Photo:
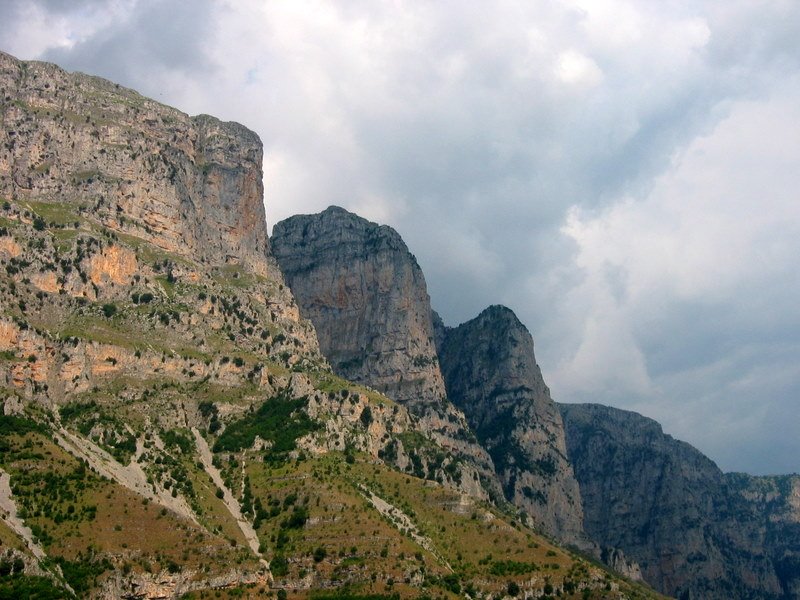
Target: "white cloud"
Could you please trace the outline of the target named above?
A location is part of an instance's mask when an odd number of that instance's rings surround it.
[[[789,298],[798,292],[791,266],[797,263],[796,188],[800,55],[800,4],[784,0],[668,2],[653,0],[503,1],[491,4],[399,2],[260,1],[86,0],[70,3],[53,0],[11,0],[0,5],[0,47],[23,58],[45,57],[65,66],[106,76],[190,113],[205,112],[247,124],[264,139],[267,214],[269,221],[338,204],[395,226],[421,261],[435,306],[451,324],[472,317],[488,303],[509,303],[533,332],[545,373],[559,400],[587,397],[647,408],[692,405],[718,409],[730,405],[716,389],[740,394],[727,382],[746,370],[766,390],[767,370],[749,369],[735,345],[759,344],[788,373],[789,356],[800,335],[800,320]],[[737,403],[738,432],[749,431],[754,441],[764,429]],[[787,384],[770,392],[777,398],[792,396]],[[674,434],[696,435],[676,420]]]
[[[559,79],[565,83],[569,84],[580,85],[591,87],[595,86],[602,82],[603,78],[603,73],[595,62],[590,58],[574,50],[569,50],[559,55],[556,69],[556,73]]]
[[[731,106],[730,115],[708,135],[700,137],[678,154],[668,172],[657,178],[648,194],[639,200],[624,199],[596,214],[573,209],[562,231],[578,245],[573,264],[583,277],[567,291],[562,313],[562,332],[571,331],[562,350],[562,360],[550,383],[564,399],[602,398],[647,412],[663,421],[667,430],[712,452],[727,467],[746,464],[757,469],[746,444],[731,445],[732,438],[763,445],[774,436],[774,415],[794,413],[800,381],[793,357],[800,346],[800,310],[796,301],[800,288],[796,273],[800,250],[800,172],[790,167],[800,161],[800,150],[789,140],[800,139],[800,76],[776,85],[771,96],[758,101],[740,101]],[[787,441],[786,446],[800,451],[800,443]]]

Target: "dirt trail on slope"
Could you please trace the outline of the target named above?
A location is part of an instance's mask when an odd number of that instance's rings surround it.
[[[147,481],[147,476],[138,461],[144,449],[142,439],[137,439],[136,452],[129,465],[123,465],[104,450],[89,440],[75,435],[62,427],[54,436],[57,443],[70,454],[86,460],[90,466],[102,475],[133,491],[138,494],[166,507],[181,516],[199,525],[196,516],[183,497],[172,497],[171,493],[153,486]]]
[[[36,558],[41,560],[47,557],[42,547],[34,541],[32,532],[18,516],[16,504],[12,496],[12,492],[10,484],[10,475],[0,468],[0,512],[2,512],[2,520],[18,535],[23,539],[27,547]]]
[[[359,486],[363,494],[376,510],[389,519],[389,520],[398,530],[406,530],[411,537],[418,545],[427,550],[434,556],[448,569],[452,572],[452,568],[446,560],[438,552],[430,539],[422,534],[409,516],[400,509],[391,504],[364,487]]]
[[[195,438],[196,444],[201,462],[214,483],[224,493],[223,502],[230,513],[235,519],[251,550],[260,558],[263,565],[269,567],[268,561],[264,560],[259,548],[260,544],[256,533],[251,524],[242,515],[240,504],[225,484],[218,469],[214,466],[212,454],[207,442],[196,428],[192,426],[191,430]]]

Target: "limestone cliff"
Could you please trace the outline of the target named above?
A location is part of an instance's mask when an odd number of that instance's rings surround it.
[[[493,459],[507,498],[534,518],[543,529],[558,538],[576,543],[585,542],[582,525],[583,516],[580,491],[567,458],[561,415],[551,398],[535,359],[532,336],[510,309],[500,306],[491,306],[473,319],[455,328],[438,328],[439,356],[449,398],[463,411],[481,443],[489,452]]]
[[[441,402],[445,395],[444,383],[439,370],[432,330],[430,303],[422,271],[396,231],[387,226],[379,226],[338,207],[331,207],[317,215],[298,215],[274,225],[272,242],[275,256],[304,314],[315,323],[322,351],[339,374],[350,380],[364,382],[402,403],[424,405]]]
[[[19,202],[44,202],[70,205],[77,212],[91,214],[110,230],[132,234],[168,251],[214,265],[241,264],[262,275],[276,275],[269,263],[262,188],[262,144],[255,134],[239,124],[222,122],[207,115],[192,117],[108,81],[82,74],[69,74],[51,63],[21,62],[0,51],[0,108],[3,126],[0,139],[0,196]]]
[[[689,445],[664,434],[658,423],[634,413],[598,405],[564,405],[559,405],[564,420],[567,448],[583,497],[586,533],[603,546],[621,548],[629,558],[639,562],[644,579],[662,592],[682,598],[796,598],[800,570],[798,566],[798,544],[800,540],[800,511],[798,507],[798,478],[755,478],[723,474],[711,460]]]
[[[423,272],[397,232],[387,226],[380,226],[338,207],[331,207],[319,214],[294,216],[276,224],[273,229],[272,250],[304,316],[314,323],[322,351],[338,375],[373,388],[408,407],[439,442],[474,466],[490,490],[497,488],[491,459],[476,443],[462,413],[447,400],[436,351],[430,303]]]

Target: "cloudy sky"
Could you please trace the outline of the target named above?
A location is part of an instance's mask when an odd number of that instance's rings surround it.
[[[424,268],[434,306],[452,326],[474,316],[487,304],[502,303],[513,308],[535,336],[538,359],[557,401],[594,401],[639,411],[662,422],[667,432],[707,452],[723,469],[765,473],[800,471],[800,12],[797,0],[502,0],[491,2],[448,1],[114,0],[3,0],[0,4],[0,48],[22,59],[42,59],[109,78],[192,114],[203,112],[243,123],[258,132],[265,144],[265,187],[269,225],[289,215],[337,204],[398,229]]]

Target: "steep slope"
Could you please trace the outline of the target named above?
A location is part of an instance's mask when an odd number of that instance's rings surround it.
[[[456,483],[457,459],[422,432],[406,409],[374,391],[334,376],[319,351],[314,328],[302,318],[270,255],[260,192],[261,144],[251,131],[207,117],[190,117],[109,82],[0,54],[0,336],[0,597],[80,598],[230,598],[284,593],[305,599],[316,587],[342,591],[342,596],[391,593],[451,597],[463,590],[486,597],[510,588],[532,596],[558,591],[566,597],[648,597],[647,593],[547,543],[509,516],[435,480]],[[456,542],[468,534],[469,550]]]
[[[563,405],[559,405],[564,420],[568,453],[579,482],[584,503],[586,532],[601,545],[620,548],[640,564],[645,581],[669,595],[691,598],[795,598],[797,589],[800,512],[797,501],[798,478],[771,479],[724,475],[714,463],[691,446],[664,434],[659,424],[638,414],[598,405]]]
[[[800,598],[800,475],[755,476],[739,473],[725,473],[725,480],[732,510],[722,524],[729,538],[736,540],[739,547],[746,547],[751,544],[764,549],[764,553],[771,559],[785,598]]]
[[[567,458],[561,415],[552,400],[535,359],[532,336],[509,308],[493,306],[483,311],[478,317],[455,328],[440,329],[438,340],[440,361],[449,397],[465,414],[478,439],[491,455],[508,499],[534,517],[539,526],[560,539],[576,543],[586,543],[582,525],[583,516],[580,491]]]
[[[424,277],[416,260],[395,230],[368,221],[339,207],[331,207],[319,214],[293,216],[274,225],[272,240],[273,252],[304,316],[312,321],[318,333],[321,349],[336,373],[350,380],[368,385],[407,407],[421,421],[421,426],[443,446],[463,458],[468,467],[459,477],[462,485],[468,485],[477,472],[489,492],[499,489],[491,460],[486,452],[476,444],[462,413],[448,402],[435,348],[431,308]],[[480,485],[466,488],[475,495],[481,492]]]
[[[323,352],[338,374],[353,381],[367,382],[377,390],[404,404],[426,407],[445,398],[444,383],[437,364],[436,349],[433,341],[430,303],[422,271],[398,234],[388,226],[379,226],[341,208],[333,206],[316,215],[297,215],[274,225],[272,242],[276,259],[305,316],[314,322]]]

